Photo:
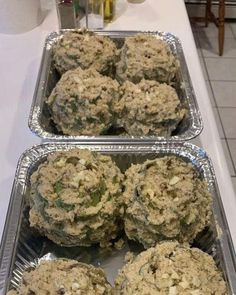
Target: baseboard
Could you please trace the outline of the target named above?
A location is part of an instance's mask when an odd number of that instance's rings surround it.
[[[186,4],[187,10],[190,17],[203,17],[205,14],[205,6],[206,5],[198,3],[200,4]],[[236,21],[236,5],[226,5],[225,16],[225,18],[231,19],[235,19]],[[217,15],[218,11],[218,5],[213,5],[212,7],[212,11]]]

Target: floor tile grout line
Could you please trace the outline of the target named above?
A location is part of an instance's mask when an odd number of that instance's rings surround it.
[[[216,107],[213,107],[213,109],[215,108],[216,110],[217,116],[218,114],[219,122],[221,126],[220,126],[223,132],[223,136],[225,137],[222,137],[222,139],[225,139],[226,141],[227,136],[226,138],[226,133],[224,129],[223,125],[219,111],[219,109],[216,105]],[[216,125],[218,130],[219,133],[219,129],[216,118],[215,117],[214,115]],[[221,140],[221,136],[220,138]]]
[[[202,58],[205,69],[206,75],[207,73],[208,81],[210,81],[210,78],[208,70],[206,64],[205,58],[204,57]]]
[[[211,80],[209,74],[206,63],[205,58],[203,55],[202,62],[203,60],[203,65],[205,66],[205,70],[207,75],[208,81],[210,85],[211,90],[213,95],[213,99],[215,103],[216,107],[216,109],[219,119],[219,121],[221,125],[223,133],[225,139],[227,139],[226,133],[224,128],[222,120],[220,115],[219,108],[219,107],[215,98],[214,92],[212,86],[211,81],[223,81],[221,80]],[[233,165],[233,167],[235,171],[235,167]],[[231,155],[230,153],[230,157],[231,159]],[[228,149],[229,151],[229,146]],[[218,129],[218,126],[217,127]]]
[[[197,33],[195,33],[192,29],[192,32],[194,36],[194,42],[196,37],[197,41],[196,43],[195,41],[195,45],[199,45],[200,47],[198,47],[196,46],[197,49],[200,49],[201,56],[198,57],[201,58],[203,57],[202,49],[199,42],[199,39]]]
[[[236,112],[236,107],[234,106],[221,106],[216,104],[217,107],[223,109],[228,109],[226,108],[231,109],[235,109]]]
[[[218,39],[218,34],[216,35],[210,35],[202,31],[203,32],[199,31],[194,31],[194,33],[198,35],[199,39],[199,41],[204,39],[207,41],[213,39]],[[234,40],[235,39],[235,35],[233,34],[234,35],[230,36],[225,35],[225,40],[230,39]]]
[[[213,96],[214,101],[216,106],[216,111],[219,118],[219,120],[223,133],[223,134],[226,139],[226,133],[221,119],[220,114],[216,101],[214,91],[212,91]],[[211,80],[210,78],[206,64],[205,58],[203,56],[203,64],[204,64],[207,75],[208,79],[209,77],[209,82],[211,89],[212,90]],[[218,130],[217,121],[216,123],[217,128]],[[216,122],[216,117],[215,120]]]
[[[218,36],[209,36],[207,37],[203,32],[201,37],[201,33],[196,34],[198,35],[199,41],[201,41],[199,40],[204,38],[206,41],[213,39],[218,39]],[[234,34],[232,37],[227,37],[226,35],[225,40],[231,39],[235,39],[235,38]]]
[[[236,59],[236,57],[217,57],[219,56],[213,57],[215,56],[211,57],[204,56],[202,48],[200,42],[200,28],[196,28],[198,29],[192,34],[195,34],[197,40],[196,45],[199,45],[198,49],[200,50],[201,56],[199,54],[199,59],[202,58],[202,64],[205,68],[206,76],[207,76],[204,80],[209,83],[210,89],[212,93],[213,99],[215,106],[211,105],[213,109],[215,108],[216,113],[218,116],[219,120],[218,120],[220,125],[217,124],[216,117],[215,118],[216,124],[219,132],[219,128],[221,127],[223,132],[223,137],[220,136],[220,140],[224,140],[225,142],[226,148],[228,149],[229,159],[231,161],[233,170],[233,175],[230,173],[231,178],[236,178],[236,165],[234,165],[234,163],[232,155],[229,146],[229,140],[236,140],[236,138],[230,138],[226,136],[225,128],[224,127],[223,122],[220,115],[220,109],[226,109],[228,108],[233,109],[231,108],[236,109],[236,107],[227,106],[227,107],[223,106],[223,107],[219,106],[215,97],[214,91],[213,89],[212,82],[236,82],[236,80],[214,80],[210,79],[210,77],[207,66],[206,61],[206,59],[217,59],[221,58],[221,60],[223,60]],[[236,35],[233,30],[230,23],[229,24],[230,30],[232,34],[233,37],[229,37],[232,39],[236,39]],[[207,40],[211,39],[208,35]],[[225,37],[226,41],[228,39],[230,38]],[[228,164],[227,162],[228,170],[229,168]]]
[[[215,107],[219,120],[223,133],[224,137],[227,138],[226,134],[222,121],[219,110],[219,109],[217,106]],[[216,118],[215,119],[215,120],[217,126]],[[219,129],[218,126],[217,127],[217,129]],[[211,81],[210,82],[211,84]],[[214,96],[214,93],[213,94]]]
[[[206,70],[207,76],[209,79],[207,80],[212,81],[223,81],[221,82],[225,81],[229,81],[233,82],[236,81],[236,80],[216,80],[210,79],[210,77],[207,66],[206,61],[205,59],[207,58],[203,56],[203,62]]]
[[[233,159],[229,146],[228,140],[227,137],[225,141],[228,149],[228,150],[231,162],[232,162],[233,169],[234,171],[235,176],[236,174],[236,167],[234,163]]]
[[[224,80],[220,79],[222,80],[214,79],[209,79],[210,81],[215,82],[236,82],[236,80]],[[204,57],[203,59],[205,59]]]
[[[228,156],[232,166],[233,171],[233,175],[230,173],[232,177],[233,176],[236,176],[236,167],[234,163],[233,158],[231,151],[229,147],[228,139],[226,138],[224,139],[223,139],[225,143],[226,147],[228,151],[225,152],[228,152]],[[230,169],[228,164],[226,159],[226,163],[229,170]],[[226,154],[224,153],[225,154],[225,158],[226,158]]]
[[[234,36],[234,37],[236,41],[236,34],[235,34],[233,29],[232,28],[231,23],[229,23],[229,26],[233,36]]]
[[[228,141],[228,137],[226,135],[225,129],[220,115],[219,108],[220,107],[216,106],[216,111],[218,115],[219,121],[220,122],[224,137],[226,138],[224,139],[226,143],[228,151],[232,165],[234,172],[235,175],[236,173],[236,168],[234,164],[232,156],[229,148]],[[214,96],[214,93],[213,94]],[[217,127],[218,129],[218,126]]]
[[[211,59],[226,60],[227,60],[234,59],[232,60],[236,59],[236,56],[232,57],[218,56],[203,56],[204,58]]]
[[[233,172],[236,176],[236,167],[234,163],[233,159],[229,146],[228,142],[228,138],[227,138],[224,126],[220,115],[219,108],[224,108],[224,109],[228,108],[233,109],[230,107],[219,107],[216,100],[212,85],[211,80],[209,82],[213,97],[214,101],[216,105],[216,109],[219,119],[223,132],[225,138],[224,140],[226,144],[226,146],[228,150],[228,155],[229,153],[230,160],[232,164],[233,170]],[[235,108],[236,110],[236,107],[232,107]],[[221,138],[220,140],[222,140]],[[218,129],[218,126],[217,127]]]
[[[236,59],[236,56],[232,57],[218,56],[205,56],[203,55],[204,58],[213,59],[225,60],[223,59],[227,60],[232,59]]]
[[[209,80],[210,89],[212,94],[215,105],[217,106],[217,102],[215,96],[211,82],[211,80]]]
[[[233,83],[233,81],[229,81],[215,80],[210,80],[208,81],[211,87],[211,89],[212,91],[215,104],[218,108],[228,108],[232,109],[235,108],[236,110],[236,106],[221,106],[218,104],[216,99],[215,96],[212,84],[212,82],[224,82],[222,83],[226,82],[224,83],[230,82],[228,83]]]
[[[212,92],[213,98],[216,104],[216,107],[215,108],[218,115],[219,121],[223,132],[224,138],[221,138],[220,136],[220,140],[224,140],[226,144],[227,150],[228,148],[228,152],[230,159],[231,163],[232,163],[233,172],[236,176],[236,168],[234,164],[233,160],[229,147],[227,139],[226,134],[221,118],[219,111],[219,107],[217,105],[214,92],[212,89],[211,80],[209,82]],[[227,166],[229,170],[229,166],[227,162]],[[216,124],[217,126],[216,117],[215,119]],[[217,128],[218,129],[219,129],[218,125]],[[212,107],[214,108],[213,105]],[[223,146],[222,147],[223,149]]]
[[[218,108],[227,109],[235,109],[236,111],[236,107],[234,106],[219,106],[217,105]]]

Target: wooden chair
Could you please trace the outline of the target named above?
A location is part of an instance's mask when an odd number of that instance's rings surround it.
[[[205,21],[205,25],[208,26],[209,21],[213,21],[218,28],[218,39],[219,51],[219,55],[222,56],[224,47],[224,36],[225,30],[224,26],[225,18],[225,0],[219,0],[218,17],[215,16],[212,11],[212,0],[207,0],[206,6]]]
[[[190,21],[196,22],[200,21],[201,22],[205,22],[205,25],[208,26],[209,21],[211,21],[215,23],[215,24],[218,28],[218,37],[219,51],[219,55],[222,56],[224,47],[224,33],[225,9],[225,0],[219,0],[218,15],[216,17],[212,11],[212,0],[206,0],[206,5],[205,16],[203,17],[192,17],[191,16]],[[185,1],[185,3],[190,4],[193,2],[187,1]]]

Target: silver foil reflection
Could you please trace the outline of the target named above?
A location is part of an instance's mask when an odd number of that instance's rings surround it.
[[[45,103],[46,98],[48,97],[59,79],[59,76],[54,67],[52,56],[53,47],[57,40],[62,37],[66,30],[63,30],[59,33],[53,32],[46,39],[35,92],[29,118],[29,127],[34,133],[45,140],[72,141],[101,142],[122,142],[124,143],[164,141],[166,138],[158,136],[146,136],[136,137],[127,135],[117,136],[110,135],[102,136],[72,136],[59,134],[52,122]],[[182,47],[179,39],[170,33],[158,32],[147,32],[145,33],[150,34],[162,39],[168,43],[172,52],[177,58],[180,64],[180,68],[177,77],[176,89],[180,99],[188,111],[188,115],[181,121],[175,132],[176,134],[167,139],[171,141],[184,141],[189,140],[199,135],[202,130],[203,125],[200,113],[188,71]],[[114,40],[118,47],[121,47],[124,41],[124,38],[139,33],[138,31],[94,31],[96,34],[108,36]]]
[[[140,163],[146,160],[171,154],[178,156],[193,164],[199,172],[201,177],[207,181],[209,189],[213,198],[213,215],[211,226],[202,232],[196,240],[194,245],[213,256],[218,266],[222,271],[228,284],[229,294],[236,294],[236,271],[235,267],[236,263],[234,251],[215,177],[211,162],[204,150],[189,143],[170,143],[164,142],[157,145],[92,145],[69,143],[50,143],[36,146],[26,151],[22,156],[18,164],[14,183],[2,242],[2,248],[0,256],[0,294],[4,294],[10,288],[17,288],[21,281],[23,271],[36,266],[43,259],[53,259],[57,257],[64,257],[78,260],[102,267],[105,271],[110,282],[113,283],[115,277],[118,271],[124,264],[124,257],[127,251],[141,251],[132,243],[128,242],[122,250],[117,250],[107,253],[101,253],[98,247],[96,246],[86,248],[82,247],[73,247],[69,248],[57,246],[46,238],[41,236],[33,229],[29,227],[27,202],[29,191],[29,178],[33,171],[46,159],[47,155],[55,151],[62,151],[74,148],[85,148],[111,155],[123,173],[132,163]]]

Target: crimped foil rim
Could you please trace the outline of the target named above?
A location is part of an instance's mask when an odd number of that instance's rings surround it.
[[[79,136],[65,135],[59,135],[46,131],[41,122],[41,118],[43,103],[42,101],[44,88],[50,69],[49,64],[51,61],[51,54],[50,52],[53,45],[57,39],[61,38],[66,31],[73,31],[73,29],[66,29],[59,32],[53,32],[48,35],[45,42],[41,64],[36,85],[34,96],[29,116],[28,124],[31,131],[38,136],[45,140],[52,141],[85,141],[91,143],[102,142],[106,143],[109,142],[136,143],[145,142],[147,143],[165,141],[167,138],[159,136],[139,136],[141,137],[133,136],[87,136],[83,135]],[[94,32],[100,35],[122,37],[130,36],[139,33],[144,33],[158,36],[174,47],[175,53],[180,63],[180,68],[181,82],[184,86],[186,104],[188,108],[190,117],[190,127],[181,134],[169,137],[167,141],[186,141],[194,138],[200,134],[203,128],[203,123],[188,70],[184,55],[182,46],[180,41],[177,37],[170,33],[158,31],[110,31],[96,30]]]
[[[19,229],[21,221],[22,206],[23,200],[27,187],[27,179],[32,168],[37,163],[48,154],[54,151],[65,150],[76,148],[86,148],[100,152],[110,154],[119,154],[123,156],[132,155],[142,155],[155,154],[160,155],[175,154],[188,160],[196,167],[206,180],[213,197],[213,207],[215,222],[217,226],[217,238],[215,242],[219,247],[220,251],[221,262],[223,266],[223,271],[228,281],[228,284],[232,294],[236,294],[236,263],[234,250],[228,227],[215,176],[212,164],[206,152],[202,149],[190,143],[164,142],[157,145],[114,145],[110,144],[104,145],[89,145],[86,143],[72,143],[64,142],[62,143],[48,143],[34,146],[30,149],[26,150],[21,157],[18,163],[9,206],[3,237],[0,258],[0,294],[5,291],[10,283],[10,276],[14,261],[13,257],[15,256],[17,243],[19,236]],[[34,253],[29,252],[32,257]],[[28,263],[29,267],[32,264]]]

